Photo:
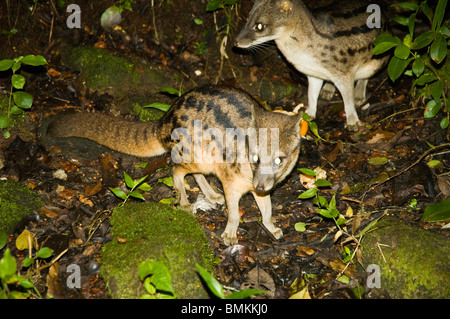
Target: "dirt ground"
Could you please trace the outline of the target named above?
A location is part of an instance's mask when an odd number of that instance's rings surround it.
[[[3,179],[16,180],[34,189],[44,201],[44,208],[20,224],[8,239],[8,246],[19,261],[26,257],[28,251],[19,251],[13,244],[24,228],[35,234],[40,245],[54,249],[54,256],[62,254],[57,262],[59,269],[46,268],[33,275],[34,283],[45,299],[49,293],[55,298],[109,298],[104,281],[99,275],[102,245],[111,240],[109,218],[112,211],[120,202],[108,187],[123,187],[123,172],[137,179],[148,174],[148,184],[154,188],[144,194],[146,201],[157,201],[174,196],[172,188],[158,181],[170,175],[169,169],[156,170],[166,165],[166,159],[150,159],[146,169],[134,166],[147,161],[102,149],[99,154],[86,156],[81,152],[67,153],[60,147],[44,148],[39,141],[37,131],[43,120],[66,109],[94,108],[104,112],[113,98],[105,93],[86,89],[76,73],[63,63],[59,50],[61,42],[104,48],[120,56],[132,55],[170,67],[186,75],[196,84],[224,84],[244,88],[261,80],[296,86],[296,92],[288,97],[265,98],[263,102],[275,108],[290,110],[300,101],[306,102],[307,79],[293,69],[272,45],[255,56],[232,49],[233,39],[245,23],[252,1],[241,1],[232,12],[228,41],[225,47],[227,58],[220,54],[220,40],[227,25],[223,10],[216,13],[206,12],[206,1],[154,1],[135,0],[132,5],[133,11],[123,11],[122,32],[106,32],[100,25],[100,16],[114,1],[76,1],[82,7],[82,28],[76,31],[66,29],[66,9],[69,2],[16,0],[0,2],[0,30],[17,29],[17,33],[0,35],[0,59],[40,53],[49,61],[45,68],[23,70],[26,80],[26,89],[35,99],[22,127],[11,129],[9,138],[0,137],[1,170],[0,175]],[[350,221],[346,229],[349,233],[357,214],[362,227],[384,213],[392,214],[426,229],[433,229],[449,236],[449,230],[441,230],[442,224],[420,222],[425,206],[446,198],[438,184],[438,172],[425,164],[432,158],[444,162],[444,173],[449,171],[448,147],[427,155],[428,146],[448,143],[449,132],[439,129],[439,119],[423,119],[423,102],[412,99],[409,93],[410,79],[405,77],[392,84],[384,70],[369,81],[370,107],[359,111],[361,120],[369,125],[357,134],[345,131],[341,97],[337,93],[331,101],[320,100],[317,123],[322,140],[304,139],[296,168],[324,168],[331,186],[319,191],[329,201],[336,192],[336,208]],[[226,225],[226,213],[221,209],[197,213],[197,219],[205,231],[216,256],[222,260],[216,267],[216,276],[224,286],[236,289],[260,285],[269,291],[264,298],[285,299],[307,286],[311,298],[355,298],[354,289],[359,284],[367,290],[365,297],[370,297],[370,290],[365,287],[365,275],[357,272],[357,256],[347,265],[344,261],[347,249],[353,252],[358,245],[356,241],[345,241],[346,236],[335,237],[339,230],[332,219],[321,217],[311,199],[298,199],[305,189],[299,178],[300,172],[295,168],[289,178],[273,191],[273,216],[285,235],[277,241],[261,226],[257,206],[250,195],[241,200],[242,219],[238,233],[239,245],[225,247],[220,237]],[[69,289],[63,284],[66,266],[74,262],[82,266],[82,289]],[[4,71],[0,76],[0,94],[7,95],[10,89],[10,74]],[[194,200],[200,191],[189,177],[190,199]],[[388,158],[381,166],[369,164],[369,158]],[[350,278],[349,283],[338,279],[343,274]],[[260,278],[255,280],[253,269],[259,269]],[[66,174],[66,178],[55,175],[57,171]]]

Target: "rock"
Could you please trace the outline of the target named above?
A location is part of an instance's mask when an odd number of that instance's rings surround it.
[[[15,225],[21,221],[23,217],[30,215],[36,210],[42,207],[43,204],[41,199],[37,193],[21,183],[13,181],[0,181],[0,230],[3,230],[7,233],[11,233],[14,229]]]
[[[110,293],[113,298],[137,298],[143,294],[144,290],[138,276],[138,267],[140,263],[148,259],[158,260],[164,263],[168,268],[172,278],[172,284],[178,298],[208,298],[208,294],[203,285],[196,271],[195,263],[198,263],[210,272],[213,270],[213,256],[204,232],[194,216],[187,212],[173,209],[167,205],[156,203],[130,203],[114,210],[111,219],[113,240],[105,245],[102,254],[101,276],[105,279]]]
[[[370,265],[378,265],[380,272],[380,289],[372,288],[373,296],[388,296],[392,298],[412,299],[419,298],[450,298],[450,239],[442,234],[425,230],[401,220],[391,217],[383,217],[376,225],[373,231],[368,232],[363,240],[363,261],[366,268]]]

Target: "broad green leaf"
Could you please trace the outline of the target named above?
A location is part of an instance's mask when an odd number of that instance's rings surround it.
[[[140,199],[144,201],[145,201],[145,199],[142,194],[137,191],[133,191],[128,194],[128,195],[135,198]]]
[[[442,119],[440,123],[440,127],[444,130],[448,128],[449,126],[449,122],[450,122],[448,117],[446,117]]]
[[[423,61],[420,57],[419,57],[415,59],[412,65],[412,70],[414,74],[418,77],[419,76],[423,73],[425,65]]]
[[[155,294],[156,292],[156,288],[151,282],[151,277],[146,277],[144,281],[144,287],[149,294]]]
[[[394,53],[395,56],[400,59],[405,60],[409,57],[410,53],[410,49],[406,45],[402,43],[403,44],[398,45],[395,50]]]
[[[155,102],[144,106],[144,108],[153,108],[166,112],[169,108],[170,110],[171,105],[164,103]]]
[[[36,254],[36,257],[43,259],[49,258],[52,254],[53,254],[54,250],[47,247],[42,247],[41,250],[40,248]]]
[[[29,267],[33,264],[34,260],[34,258],[28,257],[26,257],[22,262],[22,266],[25,267]]]
[[[303,199],[308,199],[314,197],[317,193],[317,188],[313,188],[311,189],[310,189],[306,191],[301,194],[300,194],[298,198]]]
[[[9,127],[10,121],[8,117],[6,116],[0,116],[0,129],[4,129]]]
[[[317,209],[317,212],[324,217],[328,218],[332,218],[333,217],[330,211],[326,209]]]
[[[151,278],[151,282],[156,288],[158,290],[171,293],[172,294],[174,294],[174,290],[171,283],[171,277],[168,269],[166,265],[163,263],[159,261],[152,261],[153,265],[153,272]]]
[[[438,105],[435,100],[430,100],[427,104],[424,113],[424,117],[427,118],[433,118],[439,111],[441,107],[439,103]]]
[[[124,179],[126,186],[132,189],[136,186],[136,182],[125,172],[124,173]]]
[[[19,107],[23,109],[30,109],[32,105],[33,101],[33,100],[32,96],[28,93],[23,91],[17,91],[13,93],[13,97],[15,104]]]
[[[23,57],[21,60],[22,63],[34,66],[38,66],[48,64],[45,58],[41,55],[30,55]]]
[[[299,232],[304,232],[306,230],[306,226],[307,224],[303,222],[298,222],[294,225],[294,229]]]
[[[159,201],[159,203],[169,205],[174,201],[177,200],[173,197],[168,197],[170,198],[164,198]]]
[[[14,63],[14,61],[9,59],[3,59],[5,60],[0,60],[0,71],[5,71],[12,67],[12,66]]]
[[[317,176],[317,172],[316,172],[313,170],[305,168],[299,168],[298,170],[304,174],[309,176],[313,176],[313,177]]]
[[[437,160],[432,160],[428,162],[427,161],[427,166],[431,168],[443,168],[443,165],[441,161]]]
[[[15,258],[11,256],[11,254],[9,248],[5,250],[5,251],[2,258],[0,260],[0,279],[3,280],[7,279],[10,275],[11,276],[15,274],[17,270],[17,266]]]
[[[11,108],[10,113],[14,115],[19,115],[23,113],[24,112],[23,109],[22,109],[15,105],[14,104]]]
[[[138,186],[138,189],[144,191],[150,191],[154,188],[153,187],[149,185],[149,184],[145,182]]]
[[[373,55],[376,55],[381,54],[385,52],[398,45],[397,43],[389,42],[381,42],[375,46],[372,52]]]
[[[332,185],[329,181],[322,179],[318,179],[315,181],[315,185],[318,187],[327,187]]]
[[[417,79],[415,80],[415,84],[419,85],[421,86],[434,81],[436,80],[436,76],[432,73],[426,73],[422,75]]]
[[[210,291],[216,296],[221,299],[225,299],[222,286],[216,279],[201,266],[197,263],[196,262],[196,266],[200,275],[207,285]]]
[[[410,63],[411,59],[404,60],[400,59],[395,56],[393,56],[389,62],[388,67],[388,72],[390,79],[394,82],[396,81],[395,80],[399,78],[408,65]]]
[[[441,34],[439,34],[433,42],[430,49],[430,55],[432,59],[435,63],[439,64],[443,61],[446,56],[447,52],[447,44],[446,40],[445,35]]]
[[[435,101],[439,101],[443,93],[444,87],[444,82],[441,80],[439,80],[431,84],[431,92],[432,96]]]
[[[127,194],[121,190],[120,189],[110,188],[112,187],[108,188],[112,191],[114,195],[123,200],[126,200],[127,198]]]
[[[25,77],[19,74],[13,74],[11,78],[11,82],[14,88],[17,89],[23,89],[23,88],[25,84]]]
[[[428,45],[436,38],[437,34],[435,31],[427,31],[418,36],[413,42],[411,46],[411,49],[416,50],[423,48]]]
[[[445,221],[449,219],[450,219],[450,198],[438,202],[438,203],[427,206],[421,220],[424,221],[430,222]]]
[[[222,1],[220,0],[211,0],[207,3],[206,7],[206,11],[209,12],[215,11],[221,8],[222,6]]]
[[[397,44],[401,44],[402,42],[399,37],[390,35],[391,34],[379,34],[374,42],[374,44],[375,46],[379,44],[379,43],[386,42]]]
[[[159,181],[157,182],[161,182],[167,186],[172,187],[173,187],[173,179],[170,175],[169,177],[165,177],[157,180]]]

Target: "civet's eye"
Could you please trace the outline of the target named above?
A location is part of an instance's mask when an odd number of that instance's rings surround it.
[[[283,161],[279,158],[275,158],[274,163],[275,165],[280,166],[281,166],[282,162]]]
[[[257,163],[259,159],[258,155],[254,154],[256,155],[253,155],[252,159],[254,163]]]
[[[266,25],[262,23],[256,23],[254,27],[255,30],[259,32],[263,31],[266,27]]]

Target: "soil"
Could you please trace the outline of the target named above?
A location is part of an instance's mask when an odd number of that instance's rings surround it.
[[[59,50],[61,43],[100,47],[121,56],[136,56],[174,69],[188,77],[194,85],[222,84],[246,88],[262,83],[281,83],[295,87],[295,92],[287,96],[271,95],[260,100],[273,108],[290,111],[300,102],[306,102],[307,80],[285,61],[273,45],[254,55],[232,49],[233,39],[245,23],[252,2],[243,1],[232,11],[228,42],[225,50],[228,58],[221,57],[220,44],[227,21],[223,9],[213,13],[205,11],[206,1],[156,1],[153,8],[150,1],[134,0],[131,11],[125,9],[122,14],[121,31],[106,32],[100,25],[101,14],[113,1],[77,1],[82,10],[82,28],[74,30],[66,28],[66,2],[21,0],[0,2],[0,30],[17,29],[17,34],[0,34],[0,60],[30,54],[42,54],[49,64],[39,68],[24,67],[22,73],[26,78],[26,89],[35,99],[23,126],[10,129],[10,138],[0,137],[1,178],[21,182],[35,190],[45,203],[44,207],[22,222],[8,238],[7,246],[20,263],[29,253],[15,248],[15,240],[25,228],[36,235],[39,247],[47,246],[54,250],[53,257],[61,255],[53,265],[33,273],[33,280],[42,297],[97,299],[109,298],[105,283],[99,274],[102,245],[111,240],[109,220],[112,210],[121,202],[108,188],[124,188],[124,171],[136,179],[148,174],[147,182],[154,189],[143,193],[146,201],[158,201],[175,196],[171,187],[160,181],[170,175],[170,169],[164,169],[171,161],[167,158],[143,160],[99,148],[96,153],[80,150],[76,143],[67,148],[63,146],[43,146],[38,137],[38,129],[46,118],[68,109],[94,109],[103,113],[114,100],[108,93],[87,89],[79,79],[79,74],[64,65]],[[317,123],[322,140],[316,140],[312,134],[304,140],[296,168],[323,168],[332,187],[323,187],[319,192],[329,203],[336,192],[336,207],[348,221],[341,237],[334,219],[321,217],[312,199],[299,199],[299,195],[306,190],[300,181],[297,169],[272,192],[274,222],[283,230],[284,236],[276,241],[261,225],[259,212],[252,197],[246,195],[241,201],[242,220],[238,232],[239,244],[229,247],[224,245],[220,236],[226,226],[226,213],[224,209],[197,212],[197,219],[206,233],[214,253],[220,260],[216,267],[215,275],[223,286],[233,289],[260,286],[269,292],[261,298],[285,299],[306,287],[311,298],[355,298],[355,289],[359,285],[365,288],[365,297],[370,297],[370,290],[365,284],[365,273],[357,271],[359,252],[348,265],[343,261],[348,248],[352,253],[358,246],[358,240],[348,240],[352,230],[360,230],[383,214],[392,214],[417,226],[449,235],[450,230],[442,229],[443,223],[426,223],[421,220],[425,207],[448,197],[438,185],[439,177],[448,174],[450,165],[448,153],[449,131],[439,128],[440,118],[423,119],[424,104],[409,95],[410,78],[404,76],[392,84],[384,70],[369,81],[370,107],[359,111],[361,120],[368,125],[358,133],[345,131],[341,97],[336,93],[331,101],[320,100]],[[80,265],[83,277],[81,289],[70,289],[65,284],[70,264]],[[8,95],[10,88],[10,72],[0,72],[0,95]],[[200,191],[193,180],[188,178],[190,199],[195,200]],[[426,163],[431,159],[439,160],[444,164],[441,170],[430,168]],[[369,158],[388,158],[383,165],[370,165]],[[426,154],[431,145],[443,147],[432,154]],[[255,280],[254,269],[265,275]],[[135,167],[144,162],[149,162],[146,168]],[[193,19],[200,19],[202,24],[195,24]],[[129,113],[120,115],[132,119]],[[343,280],[343,273],[351,280]],[[393,29],[400,34],[404,29]]]

